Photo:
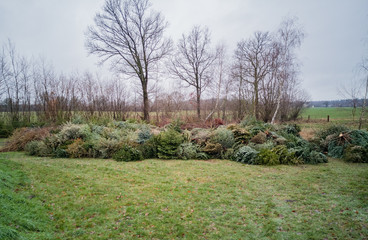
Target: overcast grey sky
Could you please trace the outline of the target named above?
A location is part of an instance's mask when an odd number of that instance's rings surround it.
[[[151,0],[154,9],[162,12],[170,25],[167,33],[175,42],[183,32],[187,32],[195,25],[207,25],[212,33],[212,40],[214,44],[221,42],[226,43],[230,56],[239,40],[249,38],[254,31],[274,31],[285,16],[295,16],[299,17],[299,23],[303,25],[307,35],[299,53],[299,58],[302,62],[301,75],[303,86],[314,100],[329,100],[341,98],[338,94],[337,89],[339,85],[348,83],[352,79],[357,77],[355,72],[357,65],[363,56],[368,56],[368,0],[260,0]],[[85,38],[84,33],[89,25],[93,24],[93,16],[102,9],[105,0],[0,0],[0,43],[5,43],[9,37],[16,46],[18,52],[27,56],[42,56],[52,61],[55,68],[66,73],[76,70],[107,71],[96,66],[97,59],[93,56],[89,56],[84,46]]]

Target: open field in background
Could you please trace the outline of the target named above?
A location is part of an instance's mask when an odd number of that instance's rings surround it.
[[[330,120],[353,120],[352,112],[353,108],[351,107],[341,107],[325,108],[322,107],[318,108],[306,108],[302,110],[300,117],[303,120],[307,120],[309,115],[311,120],[326,120],[328,115],[330,116]],[[159,119],[165,118],[169,119],[182,118],[184,119],[187,118],[191,119],[196,117],[196,110],[190,110],[186,111],[182,110],[183,111],[167,112],[150,112],[151,121],[155,122],[158,114]],[[73,112],[74,115],[97,119],[98,118],[113,118],[113,112],[102,112],[102,114],[95,112],[92,116],[89,112],[85,112]],[[143,116],[141,112],[128,112],[124,114],[126,118],[139,119]],[[234,113],[229,111],[226,115],[227,121],[234,121],[233,117]],[[0,118],[4,120],[4,121],[8,120],[8,113],[4,112],[0,112]],[[38,121],[36,112],[31,112],[31,121],[34,122]],[[215,111],[212,118],[222,118],[222,112]],[[358,120],[361,112],[361,108],[357,108],[354,120]],[[202,116],[203,118],[207,117],[211,110],[202,110]]]
[[[315,132],[319,131],[320,129],[325,128],[332,125],[341,124],[353,129],[357,129],[359,125],[359,118],[361,113],[361,109],[357,108],[354,120],[352,114],[353,108],[345,107],[339,108],[307,108],[302,111],[301,118],[296,123],[301,126],[302,131],[301,136],[306,139],[310,139],[314,136]],[[365,118],[362,125],[362,129],[368,129],[368,123]],[[330,117],[330,122],[327,122],[327,115],[331,116]],[[307,121],[309,115],[310,117],[310,121]]]
[[[25,189],[27,196],[32,195],[32,202],[41,208],[38,214],[44,214],[51,224],[42,228],[40,232],[18,228],[23,236],[38,239],[132,239],[249,239],[364,239],[368,237],[368,164],[351,164],[331,159],[329,163],[321,165],[283,166],[268,167],[244,165],[234,162],[222,160],[197,161],[161,160],[148,160],[128,163],[97,159],[58,159],[30,157],[20,153],[1,153],[0,162],[9,161],[18,165],[12,166],[12,170],[24,172],[29,179],[29,187]]]
[[[322,119],[326,120],[328,115],[329,115],[331,120],[353,120],[353,117],[352,112],[353,108],[351,107],[336,107],[332,108],[305,108],[302,112],[301,116],[303,120],[307,120],[310,115],[310,119],[314,120],[315,119]],[[358,120],[361,113],[361,108],[357,108],[356,111],[355,116],[355,120]]]

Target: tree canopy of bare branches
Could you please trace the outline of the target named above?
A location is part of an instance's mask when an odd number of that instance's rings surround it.
[[[161,59],[168,55],[171,49],[171,40],[164,37],[164,32],[168,25],[164,18],[160,13],[150,10],[150,4],[148,0],[106,0],[102,13],[97,14],[94,20],[96,25],[88,28],[86,46],[90,54],[95,54],[101,58],[103,62],[110,60],[113,68],[117,71],[139,79],[142,87],[144,120],[149,120],[149,105],[148,88],[149,76],[155,65],[159,63]]]
[[[253,107],[254,115],[258,120],[260,116],[259,109],[259,99],[260,83],[271,71],[271,60],[272,47],[270,47],[272,44],[272,39],[269,32],[256,32],[253,37],[252,37],[247,40],[240,41],[237,45],[237,48],[235,52],[235,59],[242,62],[237,64],[242,68],[241,74],[245,74],[240,78],[252,86],[253,98]]]
[[[245,99],[245,94],[251,95],[252,109],[253,115],[258,119],[274,123],[277,117],[282,118],[289,118],[296,115],[290,112],[299,112],[301,108],[290,110],[293,105],[303,106],[302,99],[306,99],[305,94],[300,98],[296,97],[300,86],[298,76],[299,72],[298,69],[299,65],[297,59],[295,50],[300,47],[305,35],[303,29],[299,26],[296,18],[286,18],[281,24],[279,28],[276,32],[256,32],[251,38],[239,42],[235,51],[234,58],[234,62],[232,66],[232,74],[237,83],[239,94],[239,117],[243,113],[241,95]],[[285,112],[287,105],[289,108],[290,116],[286,117]],[[294,101],[298,102],[298,104],[290,104]]]
[[[182,37],[177,45],[177,52],[172,60],[171,68],[170,69],[173,74],[190,86],[194,87],[196,92],[197,114],[199,120],[201,117],[201,109],[200,105],[201,101],[201,96],[203,92],[209,84],[212,76],[211,68],[216,58],[216,53],[211,50],[210,44],[211,40],[209,31],[207,27],[195,26],[188,35],[183,34]]]

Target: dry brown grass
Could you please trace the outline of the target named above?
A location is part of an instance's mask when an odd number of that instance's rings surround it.
[[[46,127],[48,128],[20,128],[16,130],[13,134],[7,141],[2,149],[0,149],[0,152],[18,151],[22,151],[29,142],[37,140],[42,140],[46,138],[46,137],[50,135],[50,131],[55,128],[50,127]]]

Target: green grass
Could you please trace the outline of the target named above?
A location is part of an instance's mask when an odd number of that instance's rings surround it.
[[[38,238],[47,239],[52,239],[52,233],[53,229],[52,224],[47,215],[47,209],[43,203],[33,191],[32,186],[24,173],[20,170],[21,165],[10,160],[0,159],[0,239],[34,239]]]
[[[327,119],[328,114],[329,115],[331,120],[352,120],[353,118],[352,112],[353,108],[351,107],[341,107],[325,108],[321,107],[319,108],[308,108],[304,109],[301,115],[303,119],[308,119],[308,115],[312,119]],[[362,109],[358,108],[356,110],[355,116],[355,120],[359,119],[360,114]]]
[[[361,108],[356,109],[355,117],[353,118],[352,112],[353,108],[351,107],[342,107],[326,108],[320,107],[322,108],[307,108],[302,111],[301,118],[297,123],[304,129],[313,129],[317,131],[322,128],[337,124],[344,125],[348,127],[353,129],[357,129],[359,125],[359,119],[361,112]],[[366,120],[365,116],[362,126],[363,130],[368,128],[368,123]],[[327,122],[327,118],[328,114],[330,117],[330,122]],[[309,115],[310,117],[310,121],[307,121]]]
[[[50,220],[55,229],[53,237],[57,239],[228,239],[363,239],[368,237],[368,165],[345,163],[339,160],[332,160],[327,164],[313,166],[309,165],[295,166],[278,166],[272,167],[243,165],[235,162],[216,160],[207,161],[151,160],[127,163],[96,159],[58,159],[30,157],[20,153],[1,153],[0,161],[4,166],[16,163],[29,177],[34,195],[43,202],[48,211],[39,213]],[[41,232],[29,238],[43,239],[45,234]]]

